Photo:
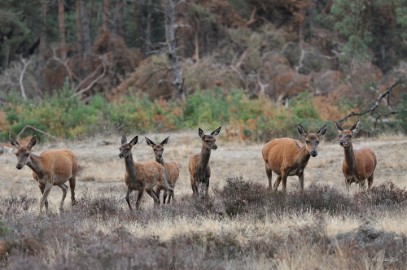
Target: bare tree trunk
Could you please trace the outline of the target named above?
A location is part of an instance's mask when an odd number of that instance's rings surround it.
[[[59,26],[60,44],[61,55],[61,59],[64,60],[66,59],[66,43],[65,36],[64,17],[64,1],[62,0],[58,0],[58,14]]]
[[[84,3],[88,1],[79,0],[81,5],[80,11],[81,13],[81,22],[82,36],[83,48],[83,52],[85,56],[90,52],[91,48],[91,39],[90,28],[89,17],[86,3]]]
[[[172,98],[175,100],[185,100],[185,95],[183,89],[183,80],[179,60],[177,53],[177,50],[175,37],[174,14],[174,4],[173,0],[166,0],[165,5],[165,23],[166,41],[168,49],[168,52],[167,52],[170,63],[170,66],[173,77],[173,91]]]
[[[152,29],[151,25],[152,17],[152,8],[153,8],[151,0],[148,0],[147,5],[147,9],[146,7],[147,13],[147,17],[145,35],[145,49],[148,53],[151,49],[151,33]]]
[[[41,0],[41,20],[40,39],[39,49],[40,57],[40,61],[41,65],[44,65],[45,64],[46,52],[46,28],[47,6],[47,0]]]
[[[107,32],[109,23],[110,7],[110,1],[108,0],[104,0],[103,3],[103,16],[102,29]]]
[[[113,20],[114,22],[113,29],[113,33],[117,35],[122,37],[123,35],[123,0],[116,0],[116,2],[114,10],[114,16]]]
[[[76,35],[77,49],[78,53],[82,55],[83,51],[82,43],[82,32],[81,13],[81,9],[82,3],[81,5],[82,0],[76,0]]]

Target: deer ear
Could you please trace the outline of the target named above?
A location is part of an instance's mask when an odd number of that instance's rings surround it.
[[[336,121],[335,123],[336,127],[339,132],[342,132],[343,130],[343,129]]]
[[[127,143],[127,139],[125,135],[122,135],[121,139],[121,143],[122,145],[126,143]]]
[[[300,124],[298,124],[298,130],[299,134],[305,137],[307,134],[307,132],[304,127]]]
[[[28,145],[28,146],[30,149],[36,144],[37,140],[35,134],[31,139]]]
[[[324,126],[320,128],[320,129],[317,133],[318,136],[323,136],[326,132],[327,131],[326,124]]]
[[[130,142],[129,144],[132,146],[135,146],[133,145],[137,144],[138,140],[138,136],[135,136]]]
[[[155,144],[154,142],[149,139],[150,138],[145,137],[147,144],[147,145],[152,146],[156,145]]]
[[[359,132],[360,128],[360,121],[357,122],[357,123],[352,126],[350,130],[351,130],[353,136],[357,134]]]
[[[170,137],[167,137],[167,138],[163,140],[160,144],[162,145],[166,145],[168,142]]]
[[[204,135],[204,131],[200,128],[199,127],[198,132],[199,137],[201,137],[201,139]]]
[[[211,133],[211,135],[216,136],[220,133],[221,129],[221,126],[219,127]]]
[[[11,145],[17,148],[19,147],[19,144],[10,133],[9,135],[9,140]]]

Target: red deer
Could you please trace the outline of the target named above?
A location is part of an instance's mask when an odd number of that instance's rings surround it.
[[[368,182],[368,188],[371,188],[374,178],[374,172],[377,164],[377,160],[376,156],[373,151],[367,148],[362,148],[355,150],[353,148],[352,141],[352,137],[358,133],[359,129],[360,122],[359,121],[348,130],[344,129],[336,122],[336,127],[339,132],[339,143],[344,149],[344,155],[345,157],[342,165],[342,169],[345,179],[346,190],[349,191],[350,185],[354,182],[359,184],[359,188],[363,189],[365,185],[366,178]]]
[[[205,135],[203,130],[200,127],[198,130],[198,134],[202,141],[202,146],[201,153],[191,156],[189,160],[189,164],[188,169],[189,169],[191,185],[194,196],[207,196],[208,192],[209,185],[209,181],[211,174],[210,166],[208,165],[210,157],[211,151],[217,149],[216,141],[216,137],[219,133],[221,129],[221,126],[215,130],[209,135]]]
[[[265,168],[269,184],[269,189],[272,190],[272,172],[276,173],[278,176],[274,184],[273,188],[277,191],[279,185],[282,180],[283,191],[286,191],[287,176],[298,176],[301,190],[302,192],[304,189],[304,170],[311,156],[314,157],[318,154],[317,150],[320,137],[324,135],[326,131],[326,124],[315,133],[308,133],[299,123],[298,128],[299,133],[305,140],[305,145],[298,140],[290,138],[282,138],[274,139],[265,144],[262,150],[262,153],[265,164]]]
[[[152,147],[152,148],[154,152],[156,162],[157,162],[164,166],[168,183],[173,190],[177,181],[179,177],[179,168],[176,162],[173,161],[169,162],[164,162],[163,154],[164,150],[164,145],[168,144],[169,137],[163,140],[160,144],[156,144],[151,140],[149,138],[145,137],[147,144]],[[156,194],[157,192],[159,199],[162,188],[161,186],[156,188]],[[167,203],[166,202],[167,195],[167,191],[164,191],[163,198],[163,204]],[[167,204],[168,203],[170,203],[171,199],[175,199],[174,198],[173,192],[168,198]]]
[[[42,152],[39,156],[32,153],[32,148],[36,143],[36,138],[34,135],[27,145],[20,145],[10,134],[9,136],[10,144],[17,148],[16,154],[18,161],[16,167],[19,171],[26,165],[32,169],[33,173],[33,178],[38,182],[42,195],[43,193],[40,203],[40,214],[45,204],[46,212],[48,212],[48,203],[47,198],[53,185],[59,186],[62,190],[63,194],[59,209],[63,212],[63,205],[67,192],[68,188],[65,184],[68,180],[71,188],[71,201],[73,206],[75,203],[75,190],[77,170],[77,161],[75,156],[69,149],[49,150]]]
[[[126,170],[125,177],[125,183],[128,189],[127,191],[126,200],[131,211],[132,209],[130,202],[130,195],[133,190],[138,191],[138,194],[136,204],[136,209],[139,209],[140,200],[145,190],[153,199],[155,205],[159,205],[159,199],[157,194],[154,189],[155,186],[163,187],[165,191],[172,193],[172,189],[168,185],[166,178],[165,170],[163,166],[155,161],[151,162],[147,162],[137,163],[133,161],[133,156],[131,150],[134,145],[137,144],[138,136],[136,136],[128,143],[125,135],[124,134],[121,139],[121,144],[119,157],[124,158]]]

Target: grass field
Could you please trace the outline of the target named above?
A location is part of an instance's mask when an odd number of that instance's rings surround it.
[[[164,154],[165,159],[180,162],[180,178],[175,189],[176,203],[153,208],[153,201],[148,195],[144,195],[141,210],[130,212],[125,199],[126,189],[123,178],[125,170],[124,161],[118,158],[120,136],[88,139],[83,141],[49,144],[38,143],[34,149],[35,154],[50,148],[68,147],[77,155],[80,168],[76,190],[78,204],[71,208],[69,195],[65,202],[65,212],[59,213],[58,206],[63,192],[56,186],[50,191],[50,215],[39,216],[40,191],[27,166],[19,172],[15,167],[17,158],[12,154],[0,155],[0,218],[0,267],[10,269],[216,269],[405,269],[407,262],[407,138],[402,136],[385,136],[373,139],[359,138],[354,141],[354,147],[366,146],[372,149],[379,159],[372,190],[359,192],[357,186],[352,184],[350,194],[346,193],[342,172],[343,149],[335,142],[321,142],[318,157],[311,158],[305,172],[305,193],[298,193],[298,177],[288,177],[287,195],[267,192],[267,182],[261,155],[262,144],[227,142],[225,137],[218,137],[218,150],[212,152],[210,164],[212,169],[209,200],[192,199],[187,164],[189,155],[200,151],[200,140],[195,132],[172,134]],[[142,138],[132,150],[136,161],[148,161],[154,158],[152,150]],[[149,138],[159,142],[169,134],[147,134]],[[130,199],[134,206],[136,197],[134,192]]]

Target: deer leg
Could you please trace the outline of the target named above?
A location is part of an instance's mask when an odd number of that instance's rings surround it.
[[[373,183],[374,177],[374,175],[370,175],[372,176],[368,177],[367,182],[368,180],[368,189],[370,189]]]
[[[304,175],[303,171],[298,175],[299,179],[300,189],[302,193],[304,190]]]
[[[359,183],[359,191],[363,191],[365,188],[365,180],[361,180]]]
[[[273,187],[276,192],[278,189],[278,187],[281,181],[281,177],[279,174],[276,180],[276,182],[275,182]]]
[[[287,180],[288,175],[285,173],[283,173],[281,179],[282,177],[282,185],[283,191],[285,194],[286,190]]]
[[[76,204],[75,195],[76,178],[74,177],[73,177],[69,179],[69,182],[71,194],[71,204],[74,205]]]
[[[166,200],[168,205],[170,200],[170,195],[169,197],[168,194],[167,190],[166,192],[165,190],[163,193],[163,204],[166,204]],[[167,196],[168,196],[168,200],[167,201]]]
[[[205,197],[209,196],[208,195],[209,185],[209,178],[206,179],[205,190]]]
[[[59,184],[61,185],[57,185],[62,189],[63,193],[62,200],[61,200],[59,209],[62,213],[63,209],[63,207],[64,201],[66,197],[68,188],[65,184]]]
[[[136,207],[137,211],[138,210],[140,205],[142,196],[144,192],[144,188],[142,189],[140,189],[137,196]]]
[[[271,191],[272,189],[272,172],[271,167],[270,169],[267,163],[265,163],[265,167],[266,173],[268,180],[269,185],[268,187]]]
[[[345,178],[345,187],[347,192],[349,192],[351,181],[350,179]]]
[[[154,205],[156,206],[160,204],[158,196],[156,192],[152,189],[146,189],[146,192],[152,197],[154,201]]]
[[[53,185],[51,184],[53,183],[47,183],[45,186],[43,195],[40,201],[40,213],[42,213],[42,210],[45,204],[45,201],[47,201],[47,198]],[[46,212],[48,213],[48,208],[46,208]]]
[[[197,196],[198,194],[198,189],[197,184],[198,184],[195,177],[191,176],[191,186],[193,193],[194,196]]]
[[[130,202],[130,195],[132,191],[130,188],[128,188],[127,193],[125,198],[127,202],[130,209],[131,211],[132,209]]]
[[[42,194],[44,194],[45,185],[39,185],[40,189]],[[45,208],[48,209],[48,200],[45,200]]]

